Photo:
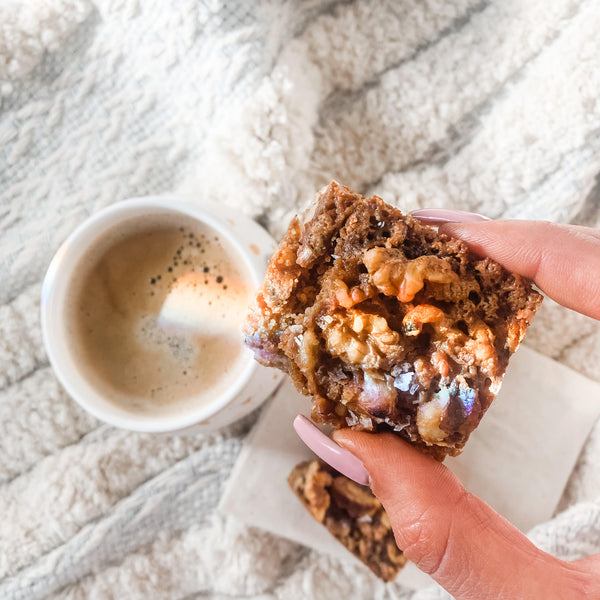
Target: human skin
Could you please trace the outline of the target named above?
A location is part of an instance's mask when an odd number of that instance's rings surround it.
[[[457,478],[442,464],[420,453],[407,443],[392,434],[372,434],[343,429],[334,432],[333,439],[361,461],[369,475],[371,488],[384,506],[392,524],[398,545],[420,569],[429,574],[457,600],[532,600],[585,600],[600,599],[600,554],[572,562],[562,561],[538,549],[518,530],[481,500],[466,491]],[[600,320],[600,231],[588,228],[527,221],[482,221],[440,224],[440,231],[464,240],[475,253],[491,257],[509,270],[530,278],[550,297],[567,307]]]

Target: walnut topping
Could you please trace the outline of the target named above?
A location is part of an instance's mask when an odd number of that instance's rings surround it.
[[[366,368],[377,368],[380,364],[382,358],[392,350],[396,350],[400,337],[398,333],[390,329],[385,318],[378,315],[363,312],[356,309],[349,309],[345,311],[336,311],[331,316],[331,320],[322,318],[319,324],[322,328],[328,352],[334,357],[338,357],[350,364],[361,365]]]
[[[345,544],[351,552],[355,552],[355,547],[350,545],[354,543],[354,539],[351,537],[352,529],[351,523],[347,520],[337,520],[331,517],[327,517],[324,524],[330,532],[333,535],[341,541],[344,540]]]
[[[330,504],[330,497],[326,488],[331,485],[332,477],[329,473],[320,469],[317,461],[313,461],[308,468],[305,478],[304,495],[309,504],[307,508],[318,522],[323,522],[327,510]]]
[[[371,285],[363,286],[354,286],[349,289],[348,287],[343,281],[339,280],[336,283],[334,294],[337,304],[344,308],[351,308],[367,299],[372,297],[376,294],[376,290]]]
[[[471,338],[466,341],[464,347],[467,353],[474,358],[474,364],[478,364],[483,372],[493,374],[497,367],[498,357],[494,345],[494,341],[495,337],[489,327],[480,321],[470,332]]]
[[[445,377],[451,372],[449,358],[463,367],[477,366],[487,375],[492,376],[498,365],[498,357],[494,343],[495,337],[489,326],[480,320],[476,320],[468,325],[468,334],[456,327],[454,322],[448,318],[431,323],[434,331],[434,338],[437,350],[431,355],[431,363],[434,367],[436,372]]]
[[[331,489],[331,494],[337,505],[345,509],[352,518],[359,518],[367,515],[372,517],[377,510],[381,508],[381,503],[369,490],[359,485],[345,477],[336,477],[333,481]]]
[[[418,357],[414,362],[415,375],[418,383],[422,389],[428,389],[432,383],[433,380],[437,374],[430,360],[426,360],[422,357]]]
[[[404,317],[402,323],[404,335],[415,336],[421,333],[424,323],[430,323],[442,321],[445,316],[444,312],[440,309],[434,306],[426,304],[422,304],[414,307],[409,310]]]
[[[410,260],[406,258],[402,252],[397,249],[391,248],[375,247],[366,251],[363,260],[375,287],[383,293],[390,296],[396,296],[400,302],[410,302],[423,287],[426,280],[436,283],[452,283],[458,281],[458,275],[453,272],[450,264],[441,258],[429,255]]]
[[[319,341],[315,333],[312,329],[307,329],[295,336],[295,342],[299,347],[297,355],[297,360],[299,364],[305,371],[305,372],[312,373],[318,357]],[[293,326],[288,329],[293,330]]]

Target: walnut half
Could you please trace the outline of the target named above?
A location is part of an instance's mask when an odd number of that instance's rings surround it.
[[[407,312],[402,321],[403,331],[404,334],[410,336],[415,336],[421,333],[424,323],[433,323],[442,321],[445,316],[444,312],[439,308],[432,305],[425,304],[421,304],[412,308]]]
[[[357,309],[337,310],[333,314],[322,317],[319,324],[323,331],[327,350],[332,356],[340,358],[349,364],[358,365],[368,369],[379,368],[382,358],[397,349],[400,337],[398,333],[390,329],[385,318],[381,316],[364,312]]]
[[[415,296],[423,287],[426,280],[436,283],[452,283],[458,281],[458,275],[452,271],[451,264],[439,257],[428,255],[409,260],[400,250],[393,248],[374,247],[366,251],[363,260],[374,286],[385,295],[397,297],[400,302],[411,302]]]

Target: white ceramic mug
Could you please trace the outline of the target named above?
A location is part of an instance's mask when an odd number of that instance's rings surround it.
[[[60,247],[49,266],[42,288],[41,319],[44,341],[50,361],[58,378],[72,398],[96,417],[115,426],[136,431],[155,432],[179,431],[191,428],[195,431],[212,431],[239,419],[261,404],[273,391],[281,379],[281,374],[273,369],[268,369],[255,362],[251,351],[245,349],[243,368],[233,379],[225,392],[207,404],[203,403],[165,415],[158,416],[147,412],[139,412],[111,401],[86,377],[68,340],[68,325],[73,316],[65,308],[77,266],[82,255],[122,222],[154,215],[180,215],[187,219],[196,220],[212,228],[235,249],[239,259],[238,265],[253,293],[261,283],[269,259],[277,246],[268,233],[252,220],[229,208],[214,203],[190,204],[180,197],[166,196],[137,198],[114,204],[94,215],[79,226]]]

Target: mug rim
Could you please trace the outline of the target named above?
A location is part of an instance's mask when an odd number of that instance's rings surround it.
[[[178,214],[207,225],[221,235],[233,246],[243,265],[251,284],[257,288],[262,280],[262,275],[250,258],[247,250],[222,221],[208,210],[187,202],[185,196],[165,195],[158,196],[135,197],[117,202],[93,214],[77,226],[62,243],[54,255],[45,274],[41,291],[41,324],[43,340],[51,366],[60,382],[67,392],[81,407],[102,421],[121,428],[142,432],[169,432],[189,428],[209,419],[221,411],[239,395],[257,370],[258,365],[248,350],[242,349],[246,353],[244,368],[232,375],[232,381],[217,400],[168,416],[138,415],[128,412],[116,403],[112,404],[117,412],[105,411],[99,404],[111,406],[111,402],[77,368],[72,349],[65,343],[69,357],[59,356],[62,350],[57,347],[58,341],[52,339],[50,319],[57,318],[64,322],[64,315],[51,314],[52,302],[57,291],[58,282],[65,282],[68,289],[72,283],[71,279],[78,263],[76,257],[80,257],[96,243],[112,228],[125,220],[129,211],[132,219],[163,213]],[[66,273],[61,269],[68,258],[72,258],[76,252],[74,262]],[[80,380],[76,383],[67,371],[74,367]],[[139,209],[151,209],[147,214],[138,213]],[[89,235],[100,226],[102,231],[94,235]],[[64,308],[65,291],[59,307]],[[93,399],[85,398],[86,393],[92,392]],[[82,382],[87,389],[77,389]]]

